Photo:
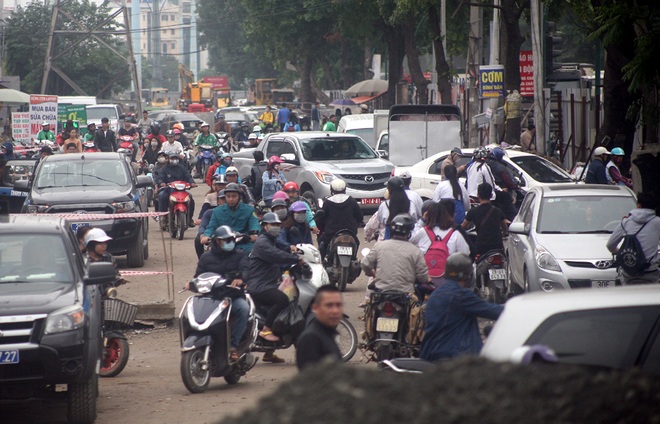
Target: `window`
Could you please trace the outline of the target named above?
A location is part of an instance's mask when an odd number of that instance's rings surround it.
[[[165,54],[166,54],[168,50],[168,46],[167,43],[163,43],[162,48],[162,53]]]
[[[442,163],[446,158],[446,156],[444,156],[430,166],[428,173],[437,175],[441,175]],[[459,158],[458,162],[458,166],[461,166],[466,164],[470,161],[471,157],[472,156],[465,155],[461,155]]]
[[[267,150],[267,157],[275,156],[279,156],[283,154],[290,153],[296,154],[295,148],[290,142],[282,141],[273,141],[269,143]]]
[[[171,43],[171,49],[174,51],[176,47],[175,48],[175,43]]]
[[[657,375],[660,375],[660,335],[656,332],[654,341],[649,351],[645,361],[642,367],[643,371],[646,372]]]
[[[171,35],[175,35],[175,30],[173,29],[170,30]]]
[[[176,20],[175,15],[171,15],[170,20],[173,22],[177,21]]]
[[[61,237],[56,235],[42,234],[38,235],[30,234],[3,234],[0,244],[0,283],[13,282],[17,284],[25,283],[34,284],[57,283],[55,282],[70,283],[73,279],[71,266],[67,258],[67,249]],[[24,264],[33,264],[28,267]],[[36,262],[34,258],[40,258]]]
[[[582,234],[591,233],[611,233],[617,224],[621,221],[621,217],[626,215],[636,206],[632,196],[564,196],[562,197],[545,197],[542,201],[540,212],[537,224],[537,231],[541,233],[578,233]]]
[[[163,16],[162,14],[162,21],[168,21],[168,15],[164,14]]]
[[[34,164],[25,162],[27,164],[16,165],[12,165],[6,166],[4,170],[3,183],[5,186],[9,187],[13,186],[16,181],[23,180],[28,180],[32,175],[34,168]]]
[[[314,138],[301,140],[302,149],[305,159],[312,161],[358,160],[368,159],[372,159],[377,157],[375,153],[361,138],[355,137],[347,138],[349,137],[324,137],[322,138]]]

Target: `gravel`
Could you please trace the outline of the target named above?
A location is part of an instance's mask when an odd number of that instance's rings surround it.
[[[273,424],[277,423],[300,424],[346,423],[375,424],[418,422],[466,423],[470,422],[491,423],[640,423],[660,423],[660,380],[636,370],[626,371],[595,370],[571,365],[535,364],[524,366],[505,363],[495,363],[479,358],[462,358],[442,363],[432,372],[421,375],[399,374],[347,365],[323,364],[312,368],[283,384],[272,394],[263,398],[255,408],[235,417],[224,420],[224,424]]]

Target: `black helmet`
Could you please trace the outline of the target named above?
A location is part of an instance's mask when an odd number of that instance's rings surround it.
[[[288,208],[288,204],[286,200],[282,199],[274,199],[271,204],[271,211],[274,207],[281,206]]]
[[[407,213],[403,213],[398,215],[394,217],[390,223],[390,230],[392,234],[405,237],[409,237],[415,225],[415,222],[411,216]]]
[[[281,224],[280,220],[276,214],[272,212],[269,212],[265,214],[264,215],[261,222],[263,224]]]
[[[235,183],[230,183],[224,188],[225,193],[232,192],[242,193],[241,192],[241,190],[239,184]]]
[[[443,276],[449,278],[466,281],[471,279],[473,271],[472,261],[469,256],[463,253],[455,253],[450,255],[447,259]]]
[[[225,225],[218,227],[215,231],[212,238],[216,239],[227,240],[225,239],[235,238],[235,234],[229,226]]]
[[[242,121],[240,125],[242,126],[240,127],[249,127],[249,123],[246,121]]]
[[[179,157],[178,153],[174,152],[169,152],[168,155],[170,158],[179,158]]]
[[[387,181],[386,186],[390,193],[394,190],[399,189],[399,190],[403,190],[405,186],[403,179],[399,177],[392,177]]]
[[[156,124],[152,124],[150,127],[150,130],[151,134],[158,135],[160,132],[160,126]]]
[[[434,200],[430,199],[427,200],[423,202],[421,210],[422,214],[423,214],[428,211],[428,210],[431,206],[432,205],[436,203]]]

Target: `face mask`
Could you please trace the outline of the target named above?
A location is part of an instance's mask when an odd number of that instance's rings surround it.
[[[273,212],[278,216],[278,218],[281,220],[285,219],[287,215],[287,210],[285,209],[281,209]]]
[[[179,161],[177,160],[170,160],[170,164],[174,166],[178,165]]]
[[[278,236],[281,230],[281,228],[282,227],[278,226],[271,225],[267,231],[270,236],[276,237]]]
[[[230,159],[225,159],[224,158],[223,163],[226,166],[230,166],[232,162],[232,160]]]
[[[298,223],[304,223],[306,220],[306,213],[302,212],[304,213],[294,213],[294,220]]]
[[[163,157],[161,157],[157,159],[158,163],[159,163],[163,164],[167,162],[167,159]]]
[[[153,146],[154,148],[158,146],[158,143],[156,142],[153,142],[150,144],[152,148]]]
[[[235,242],[233,241],[224,241],[222,245],[222,250],[225,251],[230,252],[228,251],[233,251],[235,247]]]

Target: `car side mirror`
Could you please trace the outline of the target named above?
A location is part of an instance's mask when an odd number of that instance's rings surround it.
[[[293,153],[285,153],[281,155],[280,156],[280,157],[283,161],[288,163],[299,164],[299,162],[297,156]]]
[[[387,151],[383,150],[378,150],[377,152],[380,158],[387,159],[388,159],[388,155]]]
[[[121,114],[120,116],[119,114],[119,119],[122,120],[126,118],[126,115],[125,114]]]
[[[515,221],[517,222],[512,222],[509,227],[509,233],[527,235],[529,232],[529,228],[524,224],[526,223],[519,221]]]
[[[13,186],[13,190],[20,192],[29,192],[30,190],[30,181],[28,180],[18,180],[16,181],[15,181]]]
[[[513,180],[519,187],[524,187],[525,185],[525,181],[519,176],[515,176],[514,175]]]
[[[141,175],[137,176],[137,182],[136,187],[139,188],[146,188],[154,185],[154,182],[152,176],[148,175]]]
[[[107,283],[112,282],[116,277],[117,272],[115,267],[113,263],[107,262],[98,262],[96,263],[90,263],[87,267],[87,271],[84,277],[84,283],[87,285],[95,285]]]

